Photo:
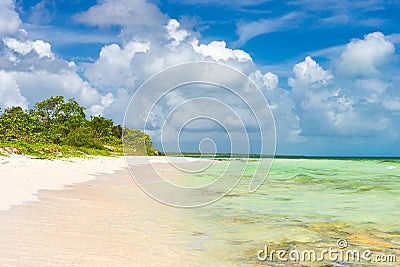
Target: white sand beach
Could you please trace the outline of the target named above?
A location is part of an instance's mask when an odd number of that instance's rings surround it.
[[[52,160],[33,158],[25,156],[16,155],[12,155],[8,157],[0,156],[0,210],[9,210],[12,206],[39,200],[36,193],[40,190],[53,190],[62,189],[67,185],[71,185],[91,180],[102,174],[111,174],[119,170],[127,169],[126,161],[124,157],[103,157],[81,158],[73,158]],[[130,165],[143,164],[167,164],[172,159],[165,157],[132,157],[129,162]],[[183,163],[199,161],[199,159],[183,158],[173,158],[174,163]]]
[[[131,178],[125,166],[124,158],[99,157],[91,159],[42,160],[19,156],[0,157],[0,240],[0,266],[153,266],[192,265],[187,253],[182,251],[185,243],[181,230],[185,222],[180,210],[169,207],[151,199],[138,188]],[[155,164],[164,164],[166,159],[158,158],[153,160]],[[138,164],[143,164],[143,158],[137,157]]]
[[[84,158],[79,158],[52,160],[30,158],[25,156],[12,155],[9,157],[0,157],[0,210],[7,210],[12,206],[38,200],[37,196],[37,192],[42,189],[61,189],[66,185],[70,185],[94,179],[98,174],[110,174],[116,171],[125,168],[125,160],[121,157],[106,157]]]

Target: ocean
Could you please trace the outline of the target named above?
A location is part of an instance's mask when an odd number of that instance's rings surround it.
[[[238,175],[245,166],[245,174],[237,186],[227,195],[214,203],[198,208],[189,209],[184,212],[188,221],[187,225],[185,249],[192,256],[194,262],[201,262],[205,265],[216,266],[220,264],[236,266],[256,265],[273,266],[377,266],[385,260],[384,266],[398,266],[394,261],[400,262],[399,250],[400,246],[400,159],[275,159],[266,182],[255,192],[250,194],[248,189],[250,177],[255,170],[258,162],[254,160],[247,162],[243,160],[223,161],[214,161],[207,171],[207,175],[199,174],[199,179],[212,181],[229,164],[238,169]],[[277,253],[270,255],[271,250],[282,251],[279,259]]]

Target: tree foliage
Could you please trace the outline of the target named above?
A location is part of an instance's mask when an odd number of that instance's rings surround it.
[[[159,155],[160,152],[158,150],[154,149],[149,135],[139,130],[134,130],[126,128],[123,130],[124,151],[126,154],[133,155]]]
[[[139,130],[125,129],[119,125],[114,125],[113,121],[102,116],[92,116],[88,120],[84,108],[74,99],[70,99],[65,101],[63,96],[56,96],[36,103],[31,110],[25,111],[20,107],[11,107],[6,109],[0,116],[0,133],[1,143],[18,142],[22,142],[30,144],[67,145],[67,146],[94,149],[105,149],[121,148],[122,144],[122,136],[126,137],[127,143],[132,153],[136,155],[154,155],[160,153],[152,145],[149,135]]]

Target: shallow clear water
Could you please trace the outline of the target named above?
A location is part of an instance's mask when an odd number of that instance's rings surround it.
[[[272,249],[310,249],[321,250],[331,247],[337,249],[336,240],[345,239],[348,243],[347,249],[372,250],[374,255],[397,255],[397,263],[399,263],[400,233],[400,161],[380,160],[337,160],[315,159],[276,159],[267,180],[259,190],[254,193],[248,193],[249,178],[257,162],[248,163],[245,175],[237,187],[224,198],[211,205],[187,211],[191,234],[187,248],[194,258],[202,260],[205,264],[219,262],[241,265],[264,264],[269,266],[283,264],[283,266],[301,264],[297,263],[285,264],[277,260],[270,262],[262,262],[257,259],[257,251],[263,249],[265,245]],[[203,179],[214,179],[213,172],[217,175],[226,166],[227,162],[215,162]],[[339,265],[328,259],[323,262],[329,266],[376,266],[376,263],[360,262],[348,264],[344,262]],[[239,171],[244,167],[245,161],[233,161]],[[387,262],[384,266],[397,266]],[[305,264],[323,266],[310,262]]]

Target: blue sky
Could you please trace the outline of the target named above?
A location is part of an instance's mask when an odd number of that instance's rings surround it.
[[[149,77],[167,67],[184,62],[204,60],[218,62],[235,67],[250,77],[263,92],[271,107],[277,127],[277,154],[400,156],[400,74],[399,54],[400,36],[400,2],[391,0],[335,1],[294,0],[290,1],[258,0],[232,1],[218,0],[183,0],[157,1],[135,0],[2,0],[0,6],[0,107],[4,109],[12,104],[28,108],[36,101],[59,94],[75,98],[85,106],[90,114],[101,114],[112,117],[116,122],[121,123],[128,101],[138,87]],[[183,150],[197,150],[198,137],[192,142],[188,139],[182,144]],[[156,144],[160,147],[159,132],[155,131],[151,133]],[[221,141],[221,151],[228,146]],[[187,95],[176,96],[185,100]],[[206,135],[203,130],[197,137]],[[210,135],[218,136],[218,131]]]

